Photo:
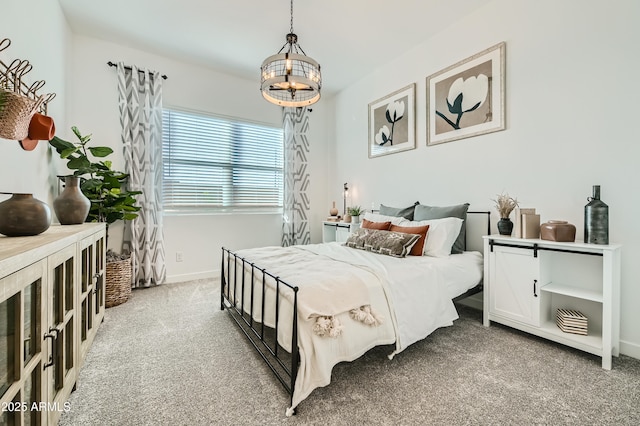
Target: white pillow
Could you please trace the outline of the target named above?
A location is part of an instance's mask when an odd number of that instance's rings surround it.
[[[403,224],[410,222],[403,217],[388,216],[370,212],[365,212],[364,218],[372,222],[390,222],[394,225],[408,226]]]
[[[424,255],[435,257],[448,257],[451,253],[451,249],[460,231],[463,221],[461,218],[448,217],[446,218],[417,221],[409,221],[405,219],[401,226],[413,227],[429,225],[426,240],[423,251]]]

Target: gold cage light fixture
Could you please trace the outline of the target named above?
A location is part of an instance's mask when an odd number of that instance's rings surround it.
[[[320,66],[315,60],[307,56],[299,44],[297,36],[293,31],[293,0],[291,0],[290,13],[291,11],[290,31],[286,36],[286,42],[277,54],[270,56],[261,64],[261,91],[264,98],[274,104],[287,107],[300,107],[312,105],[320,99],[321,84],[322,82]]]

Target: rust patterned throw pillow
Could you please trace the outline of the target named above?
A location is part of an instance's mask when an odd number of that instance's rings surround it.
[[[350,235],[345,244],[346,246],[354,248],[395,257],[405,257],[420,238],[420,234],[411,234],[381,230],[362,228]]]

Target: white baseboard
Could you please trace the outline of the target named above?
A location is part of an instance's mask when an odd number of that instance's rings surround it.
[[[624,341],[620,341],[620,353],[627,356],[638,359],[640,359],[640,345],[638,344],[633,343]]]
[[[182,274],[174,275],[167,276],[165,283],[173,283],[189,281],[199,279],[209,279],[219,277],[220,273],[220,270],[212,270],[208,271],[204,271],[195,273]]]

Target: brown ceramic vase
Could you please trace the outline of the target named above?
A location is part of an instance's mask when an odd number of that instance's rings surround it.
[[[562,242],[575,242],[576,227],[566,221],[555,220],[551,220],[542,224],[540,228],[540,238],[544,240]]]
[[[65,176],[65,188],[59,196],[54,200],[53,207],[60,224],[65,225],[80,224],[85,221],[89,212],[91,204],[90,200],[81,192],[79,185],[79,178],[76,176]]]

